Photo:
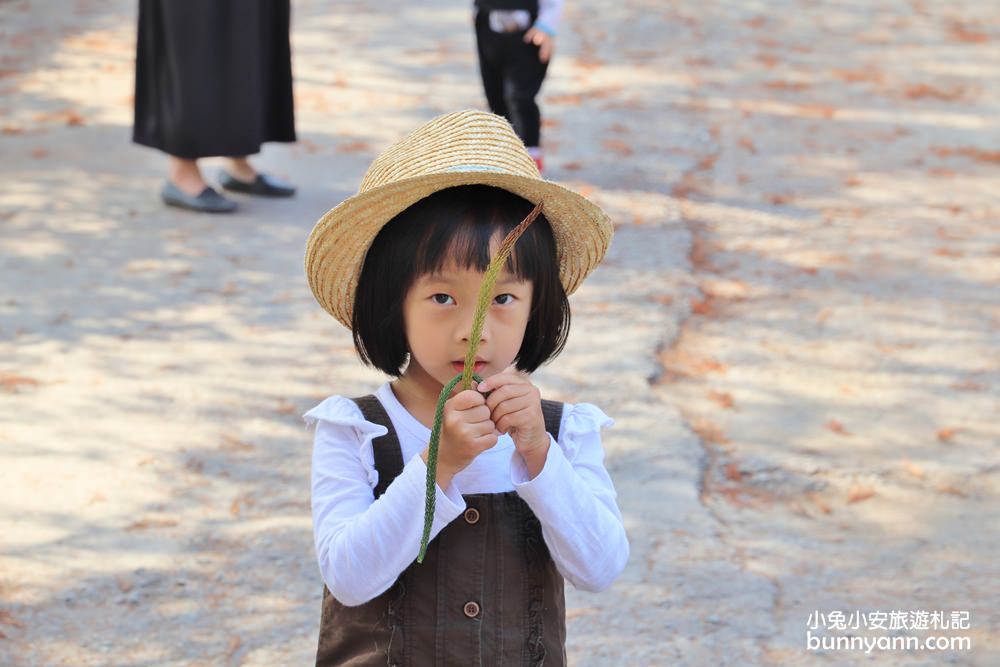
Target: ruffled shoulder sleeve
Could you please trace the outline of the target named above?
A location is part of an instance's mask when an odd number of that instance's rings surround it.
[[[327,448],[348,448],[359,458],[365,470],[370,485],[373,489],[378,483],[378,474],[374,464],[373,440],[387,433],[387,428],[366,420],[356,402],[341,396],[331,396],[302,415],[307,427],[316,424],[315,448],[317,457]]]
[[[566,403],[563,412],[558,443],[563,450],[567,459],[572,462],[579,455],[580,447],[588,441],[599,440],[601,429],[613,426],[615,421],[593,404],[585,403],[574,404]]]

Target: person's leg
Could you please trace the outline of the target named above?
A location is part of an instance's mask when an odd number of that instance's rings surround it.
[[[167,205],[201,212],[216,213],[231,212],[237,208],[236,203],[224,197],[206,184],[196,160],[168,155],[168,179],[160,193],[161,198]]]
[[[511,123],[518,135],[529,149],[537,149],[540,145],[540,111],[536,102],[536,98],[546,74],[548,64],[539,61],[537,45],[523,43],[523,33],[509,34],[507,43],[509,63],[504,80],[503,92]]]
[[[168,180],[184,193],[193,196],[200,194],[207,186],[196,160],[176,157],[168,155]]]
[[[500,42],[501,36],[496,34],[488,26],[488,12],[479,11],[475,20],[475,28],[480,69],[484,90],[490,110],[495,114],[507,117],[508,113],[503,90],[502,64]]]
[[[248,182],[252,182],[256,180],[258,173],[248,161],[245,155],[240,157],[232,157],[226,158],[226,171],[232,176],[242,181]]]
[[[296,188],[290,184],[272,176],[258,171],[249,163],[247,156],[226,157],[226,166],[219,175],[220,186],[228,190],[254,195],[273,197],[289,197],[295,194]]]

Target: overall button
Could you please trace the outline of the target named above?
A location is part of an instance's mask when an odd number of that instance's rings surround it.
[[[474,508],[468,508],[464,513],[464,518],[468,524],[474,524],[478,522],[480,518],[480,514],[478,510]]]
[[[474,618],[478,616],[480,612],[480,608],[479,604],[473,601],[471,601],[466,603],[463,610],[466,616],[470,618]]]

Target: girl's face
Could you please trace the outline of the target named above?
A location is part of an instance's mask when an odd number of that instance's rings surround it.
[[[426,274],[418,277],[404,299],[403,308],[406,338],[410,353],[410,361],[403,375],[429,384],[432,379],[437,390],[462,371],[480,288],[484,274],[474,269],[459,268],[452,263],[446,263],[438,274]],[[521,346],[531,309],[532,281],[520,281],[504,268],[497,278],[476,357],[475,372],[484,378],[504,370],[513,363]]]

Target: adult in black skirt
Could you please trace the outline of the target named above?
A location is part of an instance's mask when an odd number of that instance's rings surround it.
[[[201,211],[224,212],[236,209],[236,204],[207,185],[196,160],[217,155],[228,158],[219,179],[223,189],[265,196],[292,196],[294,188],[256,170],[246,157],[258,153],[263,142],[295,142],[289,33],[290,27],[290,0],[139,0],[133,142],[160,150],[168,155],[169,175],[160,195],[167,204]]]

